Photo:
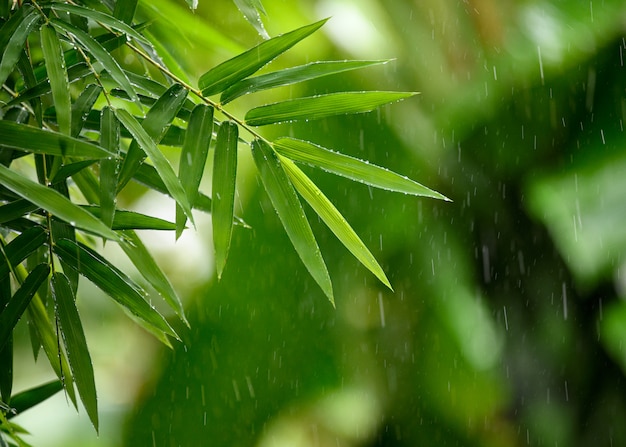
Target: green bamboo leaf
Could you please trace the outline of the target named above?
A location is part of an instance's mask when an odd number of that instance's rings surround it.
[[[147,114],[141,125],[146,134],[155,145],[160,141],[185,100],[187,95],[187,91],[181,84],[174,84],[163,94],[151,108]],[[146,157],[146,152],[140,147],[140,143],[136,139],[131,145],[125,157],[120,170],[118,182],[118,191],[123,188]],[[132,132],[126,125],[128,130]]]
[[[40,247],[47,242],[48,235],[43,228],[39,226],[35,226],[23,232],[4,247],[4,252],[6,263],[0,262],[0,280],[7,278],[11,272],[11,268],[14,268]]]
[[[261,14],[265,14],[263,6],[259,0],[234,0],[237,7],[246,19],[257,31],[265,40],[270,38],[265,28],[261,19]]]
[[[4,84],[19,59],[28,36],[34,27],[39,23],[40,16],[31,5],[24,5],[21,9],[20,13],[15,15],[15,20],[11,19],[4,24],[0,30],[0,48],[3,52],[0,62],[0,86]]]
[[[181,152],[179,167],[179,178],[191,205],[194,205],[198,193],[198,189],[202,178],[212,136],[213,128],[213,118],[214,112],[213,107],[202,105],[198,105],[193,110],[189,120],[185,140]],[[181,208],[177,206],[176,211],[177,239],[185,228],[186,217]]]
[[[130,113],[122,109],[116,109],[115,113],[121,123],[133,136],[145,153],[150,157],[155,168],[162,180],[171,196],[181,207],[191,222],[193,222],[193,218],[188,199],[182,186],[170,164],[144,129]]]
[[[62,11],[77,15],[98,22],[137,40],[146,43],[148,43],[147,39],[126,23],[108,14],[81,6],[55,2],[51,4],[52,8],[58,11]],[[120,2],[116,2],[116,8],[118,3],[132,3],[127,1],[122,1]]]
[[[140,273],[165,301],[176,313],[182,321],[188,324],[184,314],[182,303],[169,281],[143,243],[136,233],[131,230],[123,232],[124,238],[120,245],[121,247]]]
[[[237,164],[238,132],[238,126],[233,122],[228,121],[221,124],[217,135],[213,168],[212,193],[214,198],[212,204],[213,239],[215,252],[215,259],[218,278],[220,278],[227,259],[231,239],[233,222]]]
[[[90,36],[78,28],[66,22],[56,19],[51,19],[50,22],[54,27],[72,35],[84,48],[88,50],[97,61],[101,63],[104,68],[109,74],[129,95],[140,107],[139,99],[127,76],[116,61],[104,47]]]
[[[76,175],[87,167],[93,165],[97,160],[83,160],[77,162],[65,164],[61,166],[50,180],[50,184],[55,184],[66,180],[70,177]]]
[[[319,61],[300,66],[289,68],[242,80],[225,90],[220,97],[221,104],[225,104],[241,96],[260,91],[293,84],[339,73],[387,63],[389,60],[358,60],[354,61]]]
[[[115,2],[115,6],[113,12],[114,17],[129,25],[131,24],[135,13],[138,0],[121,0]]]
[[[55,380],[44,384],[21,392],[11,397],[11,406],[15,411],[15,415],[11,414],[7,414],[7,419],[19,414],[41,403],[58,392],[63,389],[63,382],[60,380]]]
[[[0,181],[6,187],[21,197],[44,209],[75,227],[95,234],[108,239],[119,240],[119,236],[91,214],[76,205],[63,195],[52,189],[41,185],[28,179],[14,171],[0,164]]]
[[[0,225],[5,223],[19,218],[33,212],[38,210],[39,207],[24,199],[18,199],[1,206],[0,207]]]
[[[315,184],[290,160],[279,155],[281,162],[283,168],[291,180],[298,193],[303,197],[348,250],[369,270],[384,284],[392,290],[393,289],[383,270],[374,257],[346,220],[336,208]]]
[[[55,132],[47,131],[30,126],[5,120],[0,120],[0,146],[8,147],[23,150],[29,152],[61,156],[88,158],[105,158],[114,155],[100,147],[90,143]]]
[[[21,54],[17,64],[17,67],[23,79],[24,85],[27,88],[35,86],[37,82],[29,54],[24,49]],[[43,118],[42,97],[36,97],[29,100],[34,116],[39,127],[43,127]],[[18,122],[26,123],[27,120],[22,121],[16,120]]]
[[[176,225],[172,222],[167,221],[162,219],[131,211],[122,210],[116,209],[112,225],[112,229],[117,230],[167,230],[171,231],[176,229]],[[81,208],[85,209],[98,218],[102,218],[102,207],[82,205]]]
[[[111,228],[114,219],[116,203],[117,184],[118,158],[114,157],[100,161],[100,205],[102,213],[100,217],[104,224]],[[102,146],[115,153],[119,152],[120,134],[120,127],[114,113],[109,107],[102,108],[101,121],[101,130],[100,137]]]
[[[447,197],[408,178],[386,169],[352,157],[336,152],[306,141],[285,137],[273,141],[274,149],[280,154],[290,159],[310,165],[324,170],[377,188],[419,196],[424,196],[449,201]]]
[[[49,79],[60,133],[70,136],[71,130],[71,102],[68,77],[63,58],[63,52],[60,41],[54,28],[47,24],[41,27],[40,33],[41,45]]]
[[[262,182],[279,217],[291,241],[303,262],[312,276],[324,292],[334,306],[334,301],[332,285],[326,266],[301,204],[294,189],[273,149],[265,142],[257,139],[252,142],[252,152],[255,163],[259,170]]]
[[[52,247],[56,255],[70,265],[81,274],[131,313],[143,327],[152,333],[163,343],[170,346],[167,335],[180,339],[176,333],[158,311],[148,304],[145,291],[118,269],[97,253],[85,246],[68,240],[60,240]]]
[[[248,125],[258,126],[298,120],[312,120],[336,115],[368,112],[382,105],[410,97],[417,93],[406,92],[363,91],[365,92],[344,92],[301,98],[265,105],[251,109],[246,113],[245,120]]]
[[[0,365],[3,365],[0,369],[0,401],[4,401],[9,402],[12,394],[13,382],[14,345],[13,340],[13,328],[21,315],[19,312],[14,322],[12,317],[8,323],[12,325],[7,329],[6,334],[2,334],[4,330],[2,325],[0,325]],[[11,280],[9,276],[0,280],[0,323],[2,323],[2,316],[7,310],[8,305],[13,301],[11,294]],[[6,260],[2,259],[0,262],[6,264]],[[20,311],[20,309],[13,309],[12,312]],[[25,310],[21,309],[22,314]]]
[[[297,29],[266,41],[239,55],[220,64],[201,76],[199,80],[199,86],[204,96],[210,96],[221,92],[235,83],[249,76],[254,73],[266,64],[320,28],[328,20],[325,19]]]
[[[99,96],[102,91],[102,86],[95,84],[88,84],[72,106],[72,125],[71,136],[75,138],[79,136],[81,131],[88,116]],[[111,150],[111,152],[115,153],[116,149]]]
[[[81,400],[94,427],[98,432],[98,421],[97,398],[93,367],[81,321],[76,305],[74,293],[67,277],[63,273],[57,272],[52,275],[51,284],[52,295],[55,303],[55,312],[71,369]]]

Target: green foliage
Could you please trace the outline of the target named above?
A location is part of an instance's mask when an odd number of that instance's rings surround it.
[[[162,313],[149,303],[149,293],[99,253],[98,240],[117,244],[175,315],[186,324],[181,301],[135,230],[147,229],[182,233],[188,220],[194,225],[193,209],[213,213],[215,250],[218,278],[225,269],[234,225],[242,222],[234,213],[238,150],[250,145],[262,182],[298,255],[329,300],[334,304],[333,285],[298,195],[302,196],[356,258],[388,287],[392,288],[382,268],[333,204],[293,162],[302,162],[364,183],[394,191],[443,199],[442,195],[387,170],[304,141],[281,137],[272,141],[253,128],[286,121],[318,119],[335,115],[361,113],[415,95],[411,92],[341,92],[289,100],[253,108],[242,117],[225,106],[241,96],[351,70],[373,66],[387,61],[322,61],[251,77],[261,68],[324,26],[325,19],[270,39],[260,18],[266,14],[260,1],[234,0],[237,7],[265,40],[258,45],[218,65],[200,76],[197,89],[186,80],[193,78],[178,66],[167,67],[162,61],[173,61],[162,43],[150,33],[150,25],[133,24],[137,1],[95,2],[16,2],[8,10],[4,1],[0,22],[0,185],[1,260],[0,265],[0,348],[3,359],[12,359],[12,333],[21,317],[29,320],[35,356],[42,347],[59,381],[11,397],[12,362],[1,363],[0,444],[5,432],[19,444],[18,428],[8,421],[13,415],[42,401],[62,387],[75,405],[74,383],[93,426],[98,429],[97,400],[93,370],[76,295],[80,276],[87,279],[127,310],[136,321],[165,344],[180,337]],[[176,211],[176,223],[117,208],[118,198],[131,181],[172,197]],[[216,135],[212,180],[213,200],[199,191],[214,131]],[[178,175],[159,145],[180,147]],[[195,10],[197,1],[187,2]],[[144,72],[135,72],[144,63]]]

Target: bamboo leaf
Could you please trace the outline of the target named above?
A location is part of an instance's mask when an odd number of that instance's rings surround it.
[[[167,230],[171,231],[176,229],[175,223],[158,218],[130,211],[116,209],[112,224],[112,229],[117,230]],[[101,207],[95,206],[89,206],[83,205],[82,208],[88,211],[96,217],[101,218],[102,214],[102,210]]]
[[[210,96],[221,92],[235,83],[254,73],[266,64],[320,28],[328,20],[325,19],[273,38],[264,42],[241,54],[220,64],[201,76],[199,80],[199,86],[204,96]]]
[[[7,325],[11,323],[10,331],[8,327],[5,335],[3,332],[4,330],[2,325],[0,325],[0,365],[3,365],[0,369],[0,401],[4,400],[9,403],[12,393],[14,375],[13,374],[14,347],[13,338],[13,328],[21,315],[19,312],[15,321],[8,321]],[[2,316],[7,310],[7,305],[12,303],[11,288],[11,280],[8,276],[0,280],[0,323],[2,323]],[[2,259],[0,262],[6,265],[6,260]],[[21,312],[25,311],[21,308]]]
[[[96,84],[88,84],[72,106],[72,124],[71,137],[78,137],[90,112],[99,96],[102,91],[102,87]],[[111,152],[116,153],[115,149]]]
[[[23,150],[29,152],[62,156],[88,158],[103,158],[111,156],[113,154],[100,147],[90,143],[55,132],[47,131],[30,126],[5,120],[0,120],[0,146],[8,147]]]
[[[138,0],[120,0],[115,2],[115,5],[113,13],[114,17],[118,19],[127,24],[131,24],[135,13]]]
[[[14,171],[0,164],[0,181],[6,187],[21,197],[44,209],[73,226],[105,238],[115,240],[119,240],[119,236],[105,225],[98,219],[73,203],[66,197],[54,190],[41,185],[26,178]]]
[[[67,277],[63,273],[57,272],[52,275],[51,286],[52,294],[55,304],[55,310],[57,319],[69,362],[77,389],[88,415],[94,427],[98,432],[98,421],[97,398],[93,367],[81,321],[76,305],[74,293]]]
[[[55,184],[66,180],[72,176],[76,176],[79,172],[83,171],[86,167],[90,166],[96,162],[96,160],[84,160],[73,163],[66,164],[61,166],[50,180],[50,184]]]
[[[348,250],[369,270],[384,284],[392,290],[393,289],[383,270],[374,257],[346,220],[336,208],[315,184],[290,160],[279,155],[283,168],[291,180],[298,193],[303,197]]]
[[[242,80],[225,90],[220,97],[221,104],[225,104],[241,96],[260,91],[293,84],[339,73],[387,63],[389,60],[382,60],[362,61],[359,60],[355,61],[319,61],[300,66],[289,68]]]
[[[62,11],[77,15],[98,22],[137,40],[146,43],[148,43],[147,39],[127,24],[108,14],[81,6],[55,2],[51,4],[52,8],[58,11]],[[116,8],[118,3],[132,3],[127,1],[116,2]]]
[[[5,223],[19,218],[25,215],[35,211],[39,209],[39,207],[24,199],[18,199],[0,206],[0,225]]]
[[[181,152],[179,167],[179,178],[191,205],[194,205],[198,193],[198,189],[202,178],[212,136],[213,128],[213,116],[214,112],[213,107],[201,105],[199,105],[194,108],[190,117],[184,143]],[[177,205],[176,212],[177,239],[185,228],[186,217],[182,209]]]
[[[44,229],[38,225],[23,232],[4,247],[4,252],[6,263],[0,263],[0,281],[8,277],[11,270],[10,268],[14,268],[40,247],[47,242],[47,235]]]
[[[104,224],[111,228],[114,220],[116,201],[117,185],[118,157],[106,159],[101,161],[100,166],[100,205],[102,213],[100,217]],[[115,153],[119,152],[120,127],[114,113],[108,106],[102,109],[101,120],[101,130],[100,137],[102,146]]]
[[[83,245],[67,240],[60,240],[53,248],[56,255],[65,261],[86,278],[121,305],[137,318],[141,325],[152,333],[165,344],[170,346],[167,334],[179,339],[179,337],[159,312],[147,303],[145,291],[118,269],[97,253]]]
[[[180,182],[176,176],[170,164],[144,129],[130,113],[122,109],[116,109],[115,113],[119,120],[124,126],[133,136],[145,153],[150,157],[155,168],[162,180],[171,196],[181,207],[189,219],[193,222],[193,218],[188,200],[184,190]]]
[[[58,392],[63,389],[63,382],[59,380],[55,380],[44,384],[21,392],[11,397],[11,406],[15,411],[15,416],[41,403]],[[7,413],[7,420],[14,416]]]
[[[39,23],[40,16],[31,5],[25,5],[20,8],[20,13],[14,16],[15,20],[10,19],[0,29],[0,48],[3,52],[0,62],[0,86],[5,83],[8,77],[18,61],[22,52],[25,43],[28,36],[34,27]]]
[[[363,91],[365,92],[344,92],[301,98],[265,105],[251,109],[246,113],[245,120],[248,125],[258,126],[298,120],[310,120],[323,118],[336,115],[368,112],[382,105],[410,97],[417,93],[406,92]]]
[[[126,75],[119,65],[106,49],[101,44],[86,33],[74,26],[66,22],[56,19],[51,19],[50,22],[54,27],[72,35],[80,44],[90,52],[95,59],[101,63],[104,68],[109,74],[118,84],[122,88],[126,91],[131,98],[141,107],[139,99]]]
[[[187,95],[187,91],[181,84],[174,84],[161,96],[151,108],[147,114],[141,125],[146,134],[155,145],[161,140],[170,124],[185,100]],[[120,170],[118,182],[118,191],[123,188],[146,157],[146,151],[140,147],[140,142],[136,139],[131,145],[125,157]]]
[[[265,142],[255,139],[252,144],[252,152],[255,163],[259,170],[262,182],[279,217],[291,241],[303,262],[312,276],[324,292],[334,306],[334,301],[332,285],[327,269],[316,241],[296,193],[273,149]]]
[[[57,121],[60,133],[67,135],[71,135],[71,102],[68,77],[63,58],[63,51],[58,37],[54,28],[47,24],[41,27],[40,33],[41,45],[49,79],[54,103],[57,116]]]
[[[441,194],[422,185],[406,177],[381,167],[369,163],[322,147],[306,141],[284,137],[273,141],[274,149],[280,154],[286,157],[362,183],[375,187],[396,192],[445,200],[450,200]]]
[[[261,13],[265,14],[264,8],[259,0],[234,0],[237,7],[246,19],[257,31],[265,40],[270,38],[265,28],[261,19]]]
[[[162,271],[141,240],[133,230],[124,231],[124,238],[120,245],[121,247],[140,273],[184,322],[188,324],[184,314],[184,310],[181,301],[166,276]]]

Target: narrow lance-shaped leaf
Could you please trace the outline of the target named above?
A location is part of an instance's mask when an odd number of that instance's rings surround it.
[[[184,143],[181,152],[179,167],[179,178],[191,205],[193,207],[198,193],[198,189],[202,178],[212,136],[213,128],[213,107],[203,105],[199,105],[194,108],[190,117]],[[179,205],[176,209],[176,236],[179,237],[183,230],[186,222],[186,217]]]
[[[0,263],[0,279],[8,278],[12,267],[13,269],[41,246],[47,242],[47,234],[41,226],[36,226],[24,231],[3,248],[3,254],[6,258],[7,263]]]
[[[71,135],[71,102],[68,77],[63,57],[63,52],[60,41],[54,28],[47,24],[42,26],[40,31],[41,45],[49,79],[56,112],[56,117],[60,132],[66,135]]]
[[[187,95],[187,91],[181,84],[174,84],[158,99],[148,112],[141,125],[146,134],[155,145],[160,142],[172,121],[185,100]],[[145,158],[147,152],[142,147],[139,141],[135,138],[128,151],[124,159],[120,170],[118,182],[118,192],[122,189],[131,178]],[[132,132],[126,125],[128,130]]]
[[[251,109],[246,113],[245,120],[248,125],[259,126],[289,121],[318,119],[336,115],[368,112],[382,105],[401,100],[417,94],[412,92],[362,91],[364,92],[344,92],[301,98],[265,105]]]
[[[130,211],[116,209],[111,227],[115,230],[129,230],[133,229],[156,230],[166,230],[170,231],[175,230],[176,227],[174,223],[158,218]],[[102,215],[102,209],[97,206],[92,206],[82,205],[81,207],[100,219]]]
[[[95,84],[89,84],[83,91],[74,103],[72,107],[72,124],[71,137],[78,137],[88,116],[100,94],[102,91],[102,86]],[[116,152],[114,149],[112,152]]]
[[[104,68],[118,84],[122,88],[126,91],[131,98],[141,107],[139,99],[126,75],[119,65],[106,49],[100,43],[78,28],[66,22],[56,19],[50,20],[54,27],[72,35],[82,46],[88,50],[97,61],[101,63]]]
[[[40,15],[29,5],[25,5],[21,8],[24,12],[15,15],[15,20],[8,20],[0,29],[0,49],[3,53],[0,62],[0,86],[4,84],[19,59],[28,36],[32,30],[38,23],[40,19]]]
[[[135,13],[138,0],[125,0],[121,1],[116,1],[113,13],[114,17],[129,25],[131,24]]]
[[[384,284],[388,287],[393,290],[391,285],[383,270],[374,257],[349,224],[341,214],[316,185],[290,160],[284,157],[279,156],[283,167],[299,194],[303,197],[348,250],[369,270]]]
[[[265,28],[261,19],[261,13],[266,14],[263,6],[259,0],[234,0],[235,4],[246,19],[257,31],[265,40],[270,38]]]
[[[11,401],[11,406],[15,411],[15,416],[41,403],[59,391],[63,389],[63,383],[59,380],[55,380],[27,390],[26,390],[12,396]],[[14,415],[8,414],[6,419],[9,419]]]
[[[108,239],[118,240],[119,236],[113,231],[92,215],[78,206],[58,192],[30,180],[10,169],[0,165],[0,181],[6,187],[21,197],[26,199],[72,225],[76,227]]]
[[[93,367],[81,321],[76,304],[74,294],[68,278],[62,273],[57,272],[52,275],[51,283],[52,295],[54,299],[56,315],[60,331],[78,392],[89,417],[96,431],[98,430],[98,422],[97,399]]]
[[[325,19],[273,38],[264,42],[249,50],[239,55],[220,64],[201,76],[199,80],[199,86],[204,96],[210,96],[221,92],[230,86],[254,73],[270,61],[287,50],[300,41],[307,37],[321,27],[328,20]]]
[[[115,211],[117,187],[117,175],[118,161],[117,156],[100,161],[100,199],[101,219],[106,226],[112,227]],[[120,126],[112,110],[108,107],[103,107],[101,115],[101,145],[116,154],[119,150]]]
[[[441,194],[422,185],[406,177],[381,167],[369,163],[322,147],[307,141],[284,137],[273,141],[274,149],[280,154],[290,159],[307,164],[344,177],[375,187],[396,192],[445,200],[450,200]]]
[[[293,187],[282,167],[280,162],[273,150],[266,142],[257,139],[252,142],[252,152],[255,163],[259,170],[262,182],[279,217],[293,245],[306,267],[334,306],[334,301],[332,285],[326,266],[301,204]]]
[[[233,223],[237,165],[238,131],[238,126],[233,122],[227,121],[221,123],[217,136],[214,158],[213,171],[212,193],[213,197],[212,206],[213,237],[215,252],[215,259],[218,278],[220,278],[227,259],[231,239]]]
[[[187,323],[182,304],[174,289],[169,281],[136,233],[132,229],[124,232],[124,238],[120,245],[121,247],[140,273],[185,323]]]
[[[250,78],[245,79],[233,85],[224,91],[220,98],[221,103],[225,104],[243,95],[274,88],[299,83],[305,81],[343,72],[359,69],[374,65],[385,64],[389,60],[354,61],[349,60],[345,61],[320,61],[276,71]]]
[[[145,299],[146,295],[143,290],[122,272],[97,253],[83,245],[67,240],[60,240],[54,247],[55,254],[69,264],[81,274],[93,283],[126,309],[137,318],[141,325],[152,333],[165,344],[171,346],[166,335],[170,335],[178,339],[177,334],[158,311],[149,305]]]
[[[119,120],[124,126],[133,136],[145,153],[150,157],[155,168],[162,180],[171,196],[181,207],[189,219],[193,222],[193,218],[188,200],[184,190],[173,169],[170,164],[144,129],[130,113],[122,109],[116,109],[116,114]]]

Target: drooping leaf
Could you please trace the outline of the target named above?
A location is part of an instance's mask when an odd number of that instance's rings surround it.
[[[310,273],[334,306],[332,284],[325,263],[298,197],[277,156],[269,145],[263,141],[257,139],[252,142],[252,152],[255,163],[259,170],[262,182],[279,217],[290,239],[301,259]]]
[[[120,245],[126,254],[141,274],[183,321],[187,323],[181,301],[171,284],[167,278],[136,233],[132,230],[124,231],[124,238]]]
[[[63,389],[63,382],[59,380],[55,380],[45,384],[23,391],[12,396],[11,401],[11,407],[15,410],[15,416],[41,403],[58,392]],[[9,419],[14,416],[14,415],[8,413],[7,418]]]
[[[392,290],[393,290],[391,285],[383,270],[374,257],[346,220],[331,202],[313,182],[290,160],[279,155],[283,167],[299,194],[303,197],[348,250],[369,270],[384,284]]]
[[[125,0],[116,2],[116,10],[119,3],[124,9],[121,20],[108,14],[81,6],[64,3],[51,3],[52,8],[58,11],[62,11],[77,15],[98,22],[137,40],[148,43],[146,39],[128,24],[132,21],[131,9],[133,2]],[[131,20],[125,23],[126,16],[131,16]]]
[[[417,93],[409,92],[364,91],[360,92],[343,92],[289,100],[253,108],[246,113],[245,120],[248,125],[255,126],[260,126],[277,123],[299,120],[310,120],[323,118],[336,115],[368,112],[382,105],[401,100],[415,95]]]
[[[94,428],[98,431],[98,421],[97,398],[93,367],[81,321],[76,305],[74,293],[67,277],[62,272],[55,272],[52,276],[51,284],[52,294],[55,304],[56,315],[60,331],[76,386],[81,399]]]
[[[29,152],[71,157],[92,158],[96,159],[108,157],[113,155],[105,149],[90,143],[55,132],[42,130],[34,127],[5,120],[0,120],[0,146],[9,147],[22,150]]]
[[[88,50],[97,61],[101,63],[104,68],[117,83],[122,88],[126,91],[133,101],[140,105],[139,99],[126,75],[119,65],[107,50],[97,41],[89,35],[78,28],[66,22],[56,19],[51,19],[50,21],[54,27],[72,35],[84,48]]]
[[[158,148],[154,141],[150,137],[145,130],[130,113],[122,109],[116,109],[115,113],[121,123],[133,136],[145,153],[150,157],[155,168],[162,180],[171,196],[181,207],[189,219],[193,222],[193,218],[188,200],[184,190],[173,169],[168,161]]]
[[[219,279],[220,278],[227,259],[231,239],[233,222],[237,164],[238,134],[238,127],[234,122],[226,121],[221,124],[217,135],[213,166],[212,189],[213,198],[212,205],[213,240],[214,244],[216,268]]]
[[[184,143],[181,152],[179,167],[179,178],[191,205],[193,207],[198,193],[198,189],[202,178],[212,136],[213,128],[213,107],[203,105],[199,105],[194,108],[190,117]],[[186,217],[182,209],[177,205],[176,212],[177,239],[185,228]]]
[[[244,95],[260,91],[293,84],[339,73],[387,63],[390,60],[347,60],[345,61],[323,61],[313,62],[305,65],[289,68],[242,80],[225,90],[222,94],[220,98],[221,103],[224,104]]]
[[[41,27],[40,33],[41,45],[46,66],[56,112],[57,114],[57,121],[60,133],[67,135],[71,135],[71,102],[68,77],[63,58],[63,53],[60,41],[54,28],[47,24]]]
[[[117,156],[100,161],[100,199],[101,219],[106,226],[111,227],[113,223],[116,203],[118,160]],[[101,145],[114,153],[119,152],[120,127],[114,113],[109,107],[102,108],[101,121],[101,131],[100,133]]]
[[[254,73],[266,64],[320,28],[328,20],[325,19],[273,38],[263,42],[255,47],[241,54],[218,65],[201,76],[199,80],[199,87],[205,97],[220,93],[230,86]]]
[[[0,309],[0,350],[11,336],[13,329],[27,308],[34,295],[42,283],[47,279],[49,272],[49,266],[46,264],[40,264],[33,269],[3,309]]]
[[[135,212],[117,209],[112,224],[112,229],[117,230],[166,230],[173,231],[176,227],[174,223],[158,218]],[[96,217],[101,218],[102,214],[102,209],[97,206],[91,206],[83,205],[82,208],[88,211]]]
[[[88,116],[100,94],[102,91],[102,86],[95,84],[88,84],[78,98],[76,100],[72,106],[72,124],[71,137],[78,137]],[[117,151],[113,150],[111,151],[114,153]]]
[[[6,255],[6,263],[0,263],[0,280],[8,277],[13,267],[13,269],[41,246],[47,242],[47,235],[44,229],[38,225],[23,232],[4,247],[4,255]]]
[[[50,233],[51,243],[54,244],[59,240],[64,239],[68,239],[75,242],[76,240],[76,231],[75,227],[60,219],[53,217],[50,222]],[[78,273],[70,268],[64,260],[60,260],[60,264],[72,287],[73,293],[76,294],[78,289],[79,277]],[[52,184],[50,187],[58,192],[70,201],[69,187],[66,179],[64,181]]]
[[[234,0],[237,7],[246,19],[257,31],[265,40],[270,38],[265,28],[261,19],[261,14],[266,14],[260,0]]]
[[[25,5],[20,8],[20,12],[16,14],[0,28],[0,48],[3,52],[0,61],[0,85],[4,84],[18,61],[22,52],[26,39],[33,29],[38,23],[41,17],[33,7],[29,5]]]
[[[145,291],[118,269],[97,253],[85,246],[68,240],[62,240],[57,242],[54,247],[54,253],[66,262],[130,312],[142,326],[151,332],[166,345],[170,345],[167,335],[180,339],[176,333],[158,311],[148,304]]]
[[[21,197],[31,202],[76,227],[108,239],[118,240],[119,236],[105,225],[101,221],[82,209],[60,193],[30,180],[10,169],[0,165],[0,181],[6,187]]]
[[[141,126],[150,140],[155,146],[159,142],[164,135],[168,127],[176,115],[187,95],[187,91],[181,84],[174,84],[161,96],[151,108],[141,124]],[[120,170],[118,182],[118,191],[123,188],[146,157],[147,151],[143,150],[139,141],[135,140],[131,145],[124,159]],[[131,129],[126,126],[125,127],[132,133]]]
[[[381,167],[369,163],[322,147],[313,143],[286,137],[277,139],[273,143],[276,151],[287,158],[310,165],[341,176],[375,187],[396,192],[445,200],[450,200],[439,193],[424,186],[406,177]]]

